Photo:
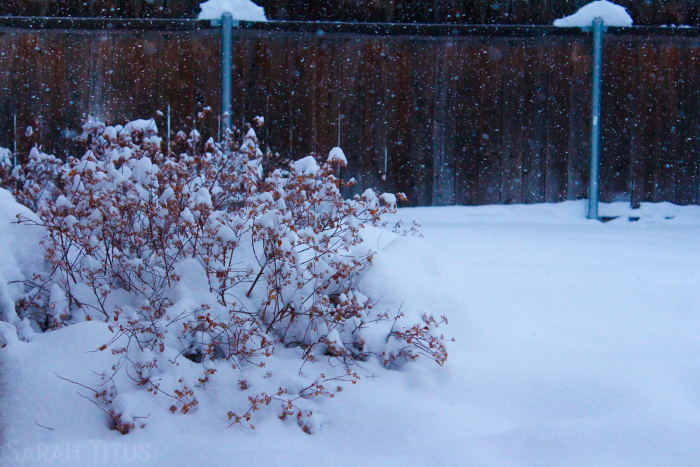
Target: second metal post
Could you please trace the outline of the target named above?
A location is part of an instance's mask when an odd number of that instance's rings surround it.
[[[224,130],[231,128],[231,66],[232,44],[232,33],[233,19],[231,13],[225,12],[222,16],[222,22],[221,24],[222,30],[222,112],[223,116]]]
[[[593,22],[593,75],[592,104],[591,141],[591,158],[589,192],[589,204],[588,219],[598,219],[599,186],[600,130],[601,96],[602,70],[603,39],[602,37],[604,25],[602,18],[595,18]]]

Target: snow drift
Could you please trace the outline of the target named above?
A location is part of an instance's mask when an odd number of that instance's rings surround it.
[[[384,230],[373,230],[366,240],[380,253],[362,283],[382,291],[381,303],[411,314],[444,309],[451,316],[449,334],[457,336],[444,369],[420,360],[400,371],[385,372],[375,365],[368,367],[362,382],[330,399],[317,401],[320,430],[310,437],[288,421],[282,423],[274,416],[262,419],[255,431],[230,428],[219,414],[228,407],[220,402],[245,395],[236,373],[221,370],[202,393],[197,410],[185,415],[164,413],[166,401],[156,396],[120,402],[146,416],[147,427],[124,436],[109,428],[109,420],[90,402],[75,395],[76,387],[53,374],[79,382],[95,376],[89,370],[113,365],[117,357],[93,350],[112,335],[104,323],[86,322],[39,335],[30,343],[19,342],[0,351],[4,389],[0,402],[0,419],[6,426],[0,457],[1,465],[175,465],[213,464],[262,465],[329,463],[341,466],[472,465],[668,465],[691,466],[700,464],[697,440],[700,435],[700,350],[697,330],[700,326],[700,291],[697,286],[700,257],[700,206],[643,203],[640,210],[630,210],[627,203],[602,204],[601,214],[621,217],[604,224],[586,219],[586,201],[552,204],[402,209],[395,218],[420,220],[425,239],[400,237]],[[279,353],[261,373],[277,373],[289,355]],[[194,368],[196,364],[186,359],[180,367]]]

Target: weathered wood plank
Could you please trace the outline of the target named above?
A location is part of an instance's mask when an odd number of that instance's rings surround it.
[[[363,175],[362,171],[364,152],[362,145],[363,137],[363,125],[365,98],[365,84],[363,78],[365,63],[365,49],[362,40],[356,39],[347,39],[345,43],[341,110],[341,144],[349,164],[342,174],[345,179],[355,178],[357,184],[346,194],[355,194],[362,191],[363,184]]]
[[[458,80],[455,106],[456,116],[455,143],[456,151],[455,174],[455,204],[478,205],[479,185],[479,170],[481,139],[481,91],[482,43],[461,42],[459,46],[459,55],[457,65]]]
[[[572,44],[571,51],[571,89],[569,109],[569,143],[568,148],[569,158],[567,168],[568,173],[567,190],[567,199],[572,200],[587,198],[590,178],[590,154],[591,120],[592,70],[592,44],[588,41],[577,41]]]
[[[22,160],[27,155],[34,142],[42,140],[41,127],[41,115],[43,99],[42,84],[43,55],[45,54],[45,40],[41,35],[24,33],[20,35],[19,50],[19,59],[18,68],[19,88],[17,122],[17,135],[18,160]],[[30,125],[34,132],[32,137],[27,137],[25,131]]]
[[[136,113],[137,95],[141,79],[136,49],[140,46],[138,37],[130,36],[114,35],[109,42],[113,49],[109,56],[108,67],[109,85],[104,87],[103,96],[108,104],[105,110],[108,116],[105,120],[107,124],[124,124],[129,121],[141,118],[150,118],[146,115],[141,116]]]
[[[290,77],[287,66],[288,60],[288,43],[285,37],[270,37],[267,41],[268,52],[269,56],[268,62],[267,95],[267,109],[265,129],[266,139],[272,152],[277,153],[286,158],[290,157],[291,145],[291,118],[290,87],[289,83]]]
[[[412,175],[411,188],[408,194],[409,199],[413,205],[432,205],[433,161],[433,128],[435,95],[435,72],[436,46],[434,42],[424,41],[415,41],[413,45],[413,72],[412,95],[413,110],[410,117],[413,124],[411,139],[411,167]]]
[[[179,131],[190,132],[193,124],[192,120],[195,116],[193,87],[194,83],[194,68],[191,62],[193,57],[191,41],[183,34],[166,34],[161,37],[159,47],[158,102],[157,106],[165,113],[169,103],[171,112],[171,139]]]
[[[406,117],[412,114],[412,103],[411,94],[405,91],[412,88],[412,43],[408,40],[402,40],[395,43],[390,57],[388,83],[389,92],[388,101],[388,129],[387,152],[388,162],[387,191],[408,193],[410,189],[410,181],[412,176],[410,163],[411,145],[411,120]]]
[[[91,62],[85,59],[85,51],[92,51],[92,37],[88,35],[72,34],[66,37],[67,54],[66,59],[66,89],[65,114],[68,137],[66,144],[66,151],[69,156],[78,158],[82,156],[83,146],[73,139],[82,133],[82,125],[87,122],[90,103]]]
[[[220,117],[222,101],[221,90],[221,74],[222,70],[221,49],[221,38],[217,35],[193,35],[194,77],[194,90],[195,108],[199,111],[210,106],[212,110],[210,116],[201,122],[202,128],[200,132],[204,135],[218,138],[220,130]],[[150,53],[150,40],[145,45],[147,53]]]
[[[316,108],[317,142],[316,148],[320,156],[325,159],[331,149],[338,145],[339,133],[338,135],[342,85],[343,54],[342,56],[343,44],[342,40],[336,39],[320,39],[318,47],[317,72]]]
[[[42,94],[42,143],[46,151],[65,158],[67,153],[66,142],[66,111],[65,107],[66,93],[66,63],[67,45],[65,35],[61,34],[48,33],[45,37],[45,43],[44,66],[42,72],[41,90]]]
[[[655,201],[673,201],[675,197],[676,165],[677,158],[679,113],[678,103],[678,72],[680,61],[680,50],[678,45],[663,41],[659,46],[659,58],[657,72],[657,86],[655,96],[661,105],[656,106],[656,119],[657,137],[655,141],[654,151],[656,192],[654,197]]]
[[[525,47],[522,42],[508,41],[505,45],[505,57],[503,87],[503,112],[502,127],[503,149],[501,159],[501,187],[500,202],[506,204],[523,203],[523,155],[524,109],[524,93],[526,85],[523,72],[525,65]]]
[[[568,167],[569,109],[571,83],[570,66],[570,51],[567,45],[560,43],[550,43],[548,47],[547,61],[548,67],[548,93],[546,126],[547,130],[545,195],[545,202],[557,202],[565,200],[567,195]]]
[[[435,97],[433,131],[433,204],[438,206],[453,205],[455,201],[455,142],[456,117],[454,109],[456,102],[456,85],[458,80],[456,64],[456,45],[452,42],[447,42],[440,45],[437,50],[436,61]]]
[[[234,36],[232,43],[231,72],[231,121],[233,126],[240,129],[247,118],[247,96],[248,78],[252,54],[254,40],[248,37],[238,37]]]
[[[502,94],[505,41],[499,39],[486,42],[482,51],[481,102],[480,106],[481,110],[481,135],[478,200],[479,204],[496,204],[500,202],[501,178],[502,128],[503,99]]]
[[[385,187],[385,161],[388,162],[387,128],[388,94],[388,58],[390,54],[389,45],[385,40],[366,40],[365,49],[365,62],[363,80],[366,83],[364,113],[362,125],[363,129],[363,162],[362,166],[363,176],[363,188],[372,188],[379,191],[383,191]]]
[[[20,35],[16,33],[10,33],[6,34],[0,34],[0,110],[0,147],[12,149],[16,135],[12,134],[14,125],[13,117],[18,111],[19,101],[18,103],[19,89],[18,75],[19,57],[19,45]]]
[[[318,45],[315,39],[304,37],[290,39],[289,62],[290,84],[291,90],[293,139],[292,158],[297,159],[316,153],[317,149],[316,103],[317,63]]]
[[[654,148],[656,136],[656,130],[655,119],[657,102],[656,85],[658,71],[657,66],[658,61],[656,47],[650,42],[641,42],[638,48],[638,73],[639,93],[637,117],[635,123],[635,135],[633,147],[633,183],[632,206],[637,208],[642,201],[653,201],[655,192],[654,167]]]
[[[267,94],[269,74],[265,71],[269,68],[269,56],[266,41],[263,36],[256,36],[249,39],[250,54],[246,64],[247,70],[245,77],[245,122],[249,123],[254,126],[253,119],[258,116],[265,116],[267,108]]]
[[[523,203],[540,203],[545,201],[545,188],[546,168],[545,164],[546,130],[545,126],[547,110],[546,106],[547,98],[547,65],[544,44],[541,40],[525,43],[523,71],[525,83],[523,101]]]
[[[700,44],[696,43],[683,45],[682,52],[682,75],[680,79],[680,90],[679,99],[680,109],[679,140],[675,202],[682,205],[698,203],[698,161],[700,157],[700,137],[697,136],[700,123]]]
[[[637,63],[636,48],[633,43],[612,42],[604,49],[603,68],[601,131],[601,159],[600,202],[623,201],[631,202],[632,168],[631,151],[636,111],[636,101],[635,96],[637,89]]]
[[[98,120],[108,125],[119,123],[116,118],[120,100],[123,96],[118,95],[115,91],[115,86],[119,86],[118,77],[115,77],[115,72],[118,72],[121,62],[118,51],[115,50],[115,45],[119,43],[114,36],[108,33],[104,33],[96,38],[93,44],[96,53],[94,75],[95,86],[94,105],[98,111],[94,114]]]

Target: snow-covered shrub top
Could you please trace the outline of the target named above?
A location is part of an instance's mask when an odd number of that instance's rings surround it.
[[[559,27],[584,27],[591,26],[594,19],[601,18],[605,26],[622,27],[629,27],[633,25],[633,20],[624,7],[605,0],[598,0],[585,5],[572,15],[555,20],[553,25]]]
[[[9,150],[5,148],[0,147],[0,167],[10,167],[12,164],[12,152]]]
[[[198,16],[198,19],[220,19],[225,12],[230,12],[235,20],[245,21],[266,22],[267,20],[264,12],[264,8],[257,5],[250,0],[209,0],[200,4],[201,11]]]
[[[277,405],[283,418],[294,415],[304,431],[313,431],[309,399],[335,393],[343,382],[358,382],[357,365],[373,357],[388,368],[424,355],[442,365],[447,356],[442,337],[432,333],[444,320],[424,315],[418,325],[406,321],[401,313],[377,312],[373,300],[360,291],[357,284],[376,253],[363,243],[362,230],[377,224],[383,214],[395,211],[397,199],[392,193],[378,196],[371,188],[349,200],[342,197],[338,170],[347,163],[342,151],[336,147],[322,164],[310,156],[290,164],[288,170],[272,169],[266,173],[255,130],[247,127],[239,141],[229,131],[223,142],[205,141],[195,129],[179,133],[166,152],[153,120],[139,120],[123,126],[85,125],[82,139],[88,147],[84,157],[64,162],[34,149],[26,165],[15,168],[10,181],[18,198],[38,212],[39,216],[20,215],[20,223],[44,228],[45,269],[24,282],[27,290],[18,302],[18,321],[46,331],[85,321],[107,322],[115,337],[100,350],[109,350],[121,360],[111,370],[105,369],[95,396],[123,434],[134,429],[137,415],[126,401],[138,386],[172,398],[171,411],[185,413],[197,407],[196,393],[216,371],[212,362],[228,361],[228,370],[241,372],[243,385],[258,391],[231,403],[230,421],[248,426],[253,412],[264,406]],[[286,365],[297,365],[298,378],[279,380],[258,371],[275,352],[287,352]],[[324,362],[310,383],[299,369],[322,358]],[[186,358],[197,364],[189,373],[178,362]],[[117,376],[123,368],[129,377],[126,384]]]

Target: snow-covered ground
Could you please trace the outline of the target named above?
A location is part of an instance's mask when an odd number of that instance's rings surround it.
[[[309,437],[296,426],[268,416],[254,431],[227,426],[225,405],[218,399],[228,388],[218,385],[205,390],[200,410],[188,415],[152,414],[148,426],[124,436],[108,428],[107,418],[89,402],[77,396],[76,387],[57,378],[52,371],[80,380],[89,370],[70,366],[71,361],[103,366],[104,353],[88,353],[110,336],[101,323],[87,322],[35,337],[31,343],[15,343],[0,351],[0,421],[0,465],[125,465],[143,463],[155,465],[476,465],[700,465],[700,207],[646,204],[633,213],[623,204],[601,206],[602,215],[625,216],[607,223],[585,220],[586,202],[568,202],[560,204],[402,209],[397,216],[422,222],[425,239],[397,237],[389,233],[373,240],[381,251],[363,284],[385,307],[426,308],[451,318],[445,334],[456,339],[444,368],[420,360],[399,371],[369,371],[356,386],[319,403],[320,431]]]

